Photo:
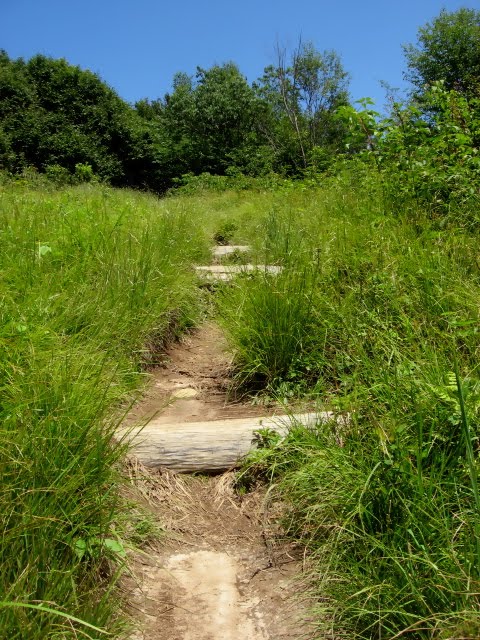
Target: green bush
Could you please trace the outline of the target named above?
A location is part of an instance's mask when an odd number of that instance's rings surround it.
[[[397,214],[402,214],[409,211],[414,215],[420,208],[429,212],[432,217],[462,225],[478,227],[478,204],[480,200],[480,158],[478,154],[478,143],[480,139],[479,97],[468,98],[454,90],[446,90],[443,82],[435,82],[424,94],[420,105],[412,103],[405,106],[394,104],[390,117],[382,120],[372,108],[372,103],[368,98],[360,102],[362,108],[358,111],[350,106],[338,109],[338,117],[350,125],[350,136],[349,145],[354,149],[364,149],[360,156],[365,163],[375,168],[381,181],[385,208]]]
[[[76,163],[75,168],[74,179],[76,183],[81,183],[90,182],[94,181],[95,177],[91,165],[83,163]]]
[[[68,169],[58,164],[50,165],[46,166],[45,174],[48,180],[57,186],[65,186],[73,184],[73,177]]]

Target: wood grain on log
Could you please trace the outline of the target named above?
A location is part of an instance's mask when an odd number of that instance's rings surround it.
[[[146,467],[167,467],[180,472],[204,472],[221,471],[235,467],[255,446],[255,433],[260,429],[270,429],[284,435],[294,423],[309,426],[335,419],[343,421],[331,412],[321,412],[263,418],[248,418],[217,420],[208,422],[190,422],[175,424],[162,424],[153,420],[147,426],[124,429],[121,433],[130,443],[132,452]]]

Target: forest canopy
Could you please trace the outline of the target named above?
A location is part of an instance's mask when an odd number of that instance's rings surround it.
[[[96,176],[117,186],[143,187],[162,192],[184,174],[200,174],[206,172],[221,175],[233,170],[255,177],[274,172],[292,176],[308,166],[320,146],[324,155],[333,156],[340,151],[344,142],[342,129],[334,119],[334,108],[348,102],[348,76],[338,55],[332,51],[318,52],[312,43],[300,43],[288,58],[285,51],[279,52],[277,65],[268,67],[260,80],[250,85],[235,63],[229,62],[206,69],[198,67],[194,77],[180,71],[175,75],[171,92],[156,100],[143,99],[132,106],[125,102],[98,75],[65,62],[37,54],[28,61],[11,59],[4,50],[0,55],[0,167],[16,174],[29,167],[57,177],[64,172],[74,175],[78,165],[89,165]]]
[[[173,78],[171,91],[161,97],[128,104],[96,74],[62,60],[37,55],[29,60],[11,59],[5,51],[0,51],[0,169],[16,175],[32,168],[59,183],[96,178],[116,186],[134,187],[163,193],[175,185],[199,175],[296,178],[336,170],[339,161],[368,157],[380,170],[413,171],[415,165],[424,169],[416,174],[419,187],[434,174],[445,183],[444,174],[456,166],[448,192],[460,180],[464,185],[478,169],[480,70],[480,12],[469,8],[449,13],[443,9],[435,19],[418,30],[417,43],[404,46],[407,69],[404,75],[412,87],[409,99],[403,103],[392,101],[390,115],[382,119],[366,98],[352,106],[349,91],[349,74],[335,50],[318,50],[313,43],[300,40],[290,52],[277,43],[274,63],[266,67],[261,77],[250,84],[234,62],[215,65],[208,69],[198,67],[194,76],[180,71]],[[442,186],[434,198],[448,201]]]

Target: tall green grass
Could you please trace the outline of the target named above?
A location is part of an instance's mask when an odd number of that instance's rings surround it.
[[[251,244],[253,261],[284,267],[278,278],[259,271],[218,289],[218,311],[235,353],[238,382],[288,398],[306,395],[351,416],[347,427],[296,428],[285,440],[273,440],[250,460],[250,472],[267,478],[287,508],[284,529],[308,547],[316,567],[319,636],[327,628],[346,638],[477,638],[479,634],[479,550],[478,427],[480,403],[478,319],[480,278],[476,237],[449,218],[440,221],[411,206],[407,215],[393,215],[376,180],[345,175],[327,180],[323,186],[285,184],[276,190],[203,193],[158,201],[148,196],[91,186],[55,192],[34,190],[20,184],[3,184],[0,200],[1,349],[0,506],[0,636],[8,638],[103,638],[105,628],[116,632],[118,598],[111,596],[121,548],[117,471],[124,447],[113,439],[117,409],[142,381],[144,367],[172,329],[193,323],[201,306],[191,264],[210,260],[208,244],[227,229],[231,242]]]
[[[468,453],[471,431],[464,431],[454,458],[443,451],[434,434],[423,431],[423,415],[417,406],[417,434],[405,433],[380,448],[373,438],[359,429],[360,425],[342,433],[342,447],[338,441],[338,428],[320,427],[315,431],[296,428],[282,441],[271,441],[269,447],[251,456],[249,473],[264,475],[272,485],[272,492],[289,505],[283,521],[286,532],[300,541],[310,550],[313,565],[312,588],[320,603],[316,608],[319,634],[333,629],[337,636],[351,638],[477,638],[480,628],[478,530],[479,518],[476,467]],[[463,397],[464,389],[459,380],[457,398]],[[468,424],[465,407],[458,418]]]
[[[284,399],[310,394],[323,404],[350,414],[349,426],[320,428],[314,432],[297,429],[283,441],[274,441],[251,460],[251,471],[267,477],[289,509],[284,522],[286,530],[307,545],[318,562],[316,582],[320,601],[319,628],[332,627],[337,635],[352,638],[479,638],[480,521],[477,477],[480,378],[478,374],[480,274],[477,251],[478,239],[461,226],[409,209],[406,215],[391,215],[373,178],[363,184],[342,175],[315,189],[298,188],[279,194],[256,194],[259,212],[256,220],[246,218],[242,233],[253,242],[258,262],[282,264],[283,272],[277,279],[261,273],[238,281],[224,291],[218,309],[236,355],[238,380],[258,388],[258,383]]]
[[[118,470],[125,446],[113,439],[119,407],[143,381],[143,367],[169,334],[193,323],[201,310],[191,264],[208,253],[206,237],[194,231],[186,209],[175,201],[161,203],[153,197],[99,187],[82,187],[54,192],[6,183],[0,194],[1,351],[0,458],[0,637],[11,640],[43,638],[102,638],[119,629],[118,612],[119,599],[112,591],[121,561],[121,531],[119,526]]]

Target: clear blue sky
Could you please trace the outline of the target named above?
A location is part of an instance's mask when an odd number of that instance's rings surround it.
[[[352,75],[351,94],[355,100],[366,95],[374,98],[380,106],[384,100],[384,92],[379,83],[382,79],[396,87],[404,87],[402,73],[405,67],[401,45],[416,40],[417,29],[437,15],[443,7],[450,11],[464,6],[480,10],[480,1],[431,0],[245,0],[238,2],[227,0],[67,0],[0,0],[0,46],[12,57],[28,58],[36,53],[65,58],[71,63],[96,72],[126,100],[132,102],[144,97],[152,99],[162,96],[170,89],[173,75],[177,70],[193,74],[197,65],[207,68],[216,63],[235,61],[250,82],[259,77],[264,67],[274,61],[274,48],[277,41],[294,46],[300,34],[305,42],[309,40],[320,50],[334,48],[341,56],[345,67]]]

